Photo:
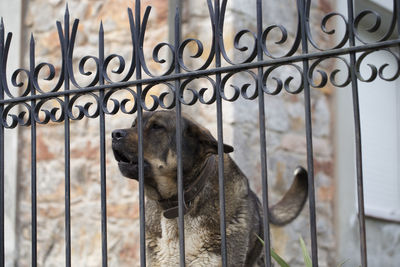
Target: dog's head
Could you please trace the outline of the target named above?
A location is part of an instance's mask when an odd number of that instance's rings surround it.
[[[144,182],[147,195],[151,198],[158,199],[162,198],[165,199],[177,194],[177,161],[176,138],[176,113],[173,111],[158,111],[144,113],[142,121],[143,131]],[[190,184],[194,172],[199,169],[208,157],[213,154],[218,154],[218,143],[208,130],[202,127],[183,115],[181,124],[182,148],[181,158],[182,162],[183,179],[184,186]],[[138,159],[138,135],[137,122],[135,119],[131,128],[115,130],[112,134],[112,147],[121,172],[124,176],[137,180],[139,176]],[[224,152],[227,153],[234,151],[232,147],[224,144]]]

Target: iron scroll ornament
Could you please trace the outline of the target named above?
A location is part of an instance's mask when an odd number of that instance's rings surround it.
[[[151,8],[147,7],[141,19],[140,9],[128,9],[131,43],[130,61],[115,52],[104,57],[104,31],[102,22],[99,28],[99,56],[87,55],[77,61],[74,56],[74,51],[78,30],[79,20],[75,19],[70,30],[68,5],[64,17],[64,28],[60,20],[56,23],[60,45],[61,62],[59,72],[54,64],[46,62],[35,63],[35,40],[32,34],[29,51],[30,59],[30,69],[19,68],[11,74],[11,87],[7,80],[7,61],[12,39],[12,33],[5,34],[4,21],[0,21],[0,83],[3,96],[0,100],[4,106],[1,116],[1,124],[7,128],[30,125],[32,116],[37,123],[62,122],[66,116],[72,120],[79,120],[85,117],[94,118],[99,116],[100,111],[110,115],[115,114],[119,111],[129,114],[136,113],[139,104],[145,110],[154,110],[159,107],[169,109],[175,106],[175,95],[179,94],[178,98],[183,105],[192,105],[198,102],[205,104],[213,104],[218,93],[225,101],[234,101],[241,97],[252,100],[258,97],[258,86],[262,86],[262,92],[272,95],[279,94],[284,88],[288,93],[297,94],[303,92],[303,70],[299,62],[307,57],[296,54],[300,47],[300,14],[306,14],[306,35],[309,43],[318,51],[329,52],[333,49],[339,50],[338,55],[322,54],[314,57],[309,54],[310,66],[306,76],[310,85],[315,88],[325,87],[329,82],[336,87],[344,87],[350,83],[350,65],[346,56],[348,52],[344,47],[348,40],[348,28],[354,27],[356,36],[362,43],[367,44],[358,33],[361,21],[370,16],[375,17],[375,24],[366,30],[370,33],[379,31],[382,27],[381,16],[376,11],[364,10],[357,14],[353,22],[348,22],[344,16],[336,12],[331,12],[324,16],[320,24],[323,34],[332,35],[340,31],[328,28],[329,21],[335,18],[341,19],[343,28],[340,32],[344,33],[333,47],[325,50],[317,45],[311,32],[309,19],[310,15],[311,1],[297,1],[298,24],[291,42],[287,29],[282,25],[275,24],[265,27],[260,35],[248,29],[239,30],[233,38],[233,47],[236,52],[244,54],[238,63],[226,51],[223,35],[224,23],[228,0],[222,0],[220,8],[216,9],[211,0],[206,0],[211,24],[211,44],[207,50],[201,40],[193,38],[184,39],[176,45],[165,42],[160,43],[153,47],[151,61],[164,67],[165,71],[159,75],[150,69],[143,50],[146,30]],[[381,49],[394,59],[395,71],[391,74],[385,74],[388,64],[376,66],[372,63],[366,63],[370,70],[369,77],[363,77],[360,68],[369,56],[377,51],[370,49],[362,50],[356,61],[355,70],[358,80],[369,83],[378,77],[389,82],[400,76],[400,58],[389,46]],[[377,42],[388,41],[394,31],[398,15],[394,11],[388,29]],[[211,68],[215,56],[215,46],[218,46],[227,69]],[[206,59],[196,68],[192,68],[184,56],[190,45],[196,47],[189,59]],[[320,65],[327,60],[336,60],[346,67],[327,70]],[[140,67],[149,78],[134,81],[134,74]],[[271,52],[274,45],[283,46],[287,49],[282,55],[276,55]],[[238,86],[235,78],[238,74],[245,75],[248,80],[243,84]],[[252,46],[241,45],[241,41],[244,36],[250,36]],[[158,84],[162,84],[166,90],[160,94],[155,94],[153,90]],[[272,32],[280,33],[280,40],[269,43]],[[166,49],[171,56],[169,60],[159,55],[162,49]],[[262,67],[262,83],[257,82],[258,77],[256,67]],[[144,88],[139,97],[135,88],[136,84],[143,84]],[[256,57],[259,48],[267,60],[259,61]],[[123,90],[129,96],[120,99],[114,95]],[[78,74],[86,78],[86,85],[81,85],[77,78]],[[214,75],[221,72],[221,82],[218,87]],[[43,86],[43,81],[53,82],[53,87]],[[181,23],[175,23],[176,30],[180,32]],[[171,81],[180,80],[179,88]],[[173,73],[177,66],[183,73]],[[284,68],[291,68],[290,72],[278,71]],[[339,81],[339,73],[344,73],[344,79]],[[74,67],[74,62],[78,62],[78,72]],[[396,0],[392,7],[397,11]],[[118,65],[111,70],[111,63]],[[199,86],[198,80],[206,81]],[[99,91],[104,91],[104,96],[99,95]],[[216,43],[216,35],[221,36]],[[180,16],[178,10],[177,22]]]

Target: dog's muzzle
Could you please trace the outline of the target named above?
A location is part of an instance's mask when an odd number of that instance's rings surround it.
[[[115,159],[118,163],[119,168],[121,172],[124,176],[129,178],[138,180],[138,162],[137,151],[134,149],[132,149],[133,145],[129,145],[126,139],[129,133],[125,130],[121,129],[122,130],[116,130],[112,132],[112,147]]]

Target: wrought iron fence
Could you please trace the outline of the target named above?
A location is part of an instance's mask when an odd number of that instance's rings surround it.
[[[132,59],[130,63],[118,54],[105,55],[103,24],[99,27],[98,56],[88,55],[79,60],[79,74],[92,77],[87,85],[81,85],[75,77],[76,71],[73,66],[75,44],[79,20],[75,19],[71,28],[69,12],[67,7],[64,23],[57,22],[58,35],[62,53],[62,67],[59,74],[51,63],[37,63],[35,59],[35,38],[31,36],[29,53],[30,65],[28,69],[17,69],[12,73],[11,80],[7,81],[7,62],[12,36],[11,32],[6,35],[3,19],[0,24],[0,191],[0,266],[5,265],[4,214],[4,128],[13,129],[19,126],[28,126],[31,130],[31,165],[32,267],[37,265],[36,156],[36,124],[64,123],[65,131],[65,228],[66,266],[71,266],[70,189],[70,121],[86,117],[100,120],[101,188],[102,266],[107,266],[107,249],[105,116],[115,114],[120,111],[127,114],[138,114],[139,156],[140,246],[141,267],[146,265],[145,237],[146,233],[145,225],[143,151],[143,130],[142,117],[144,111],[152,111],[159,107],[166,109],[175,108],[179,133],[182,105],[205,104],[215,104],[217,108],[219,170],[221,251],[223,266],[228,266],[226,250],[223,148],[222,101],[235,101],[240,97],[247,99],[258,99],[259,109],[259,124],[263,203],[265,218],[263,223],[264,227],[266,266],[271,266],[268,208],[267,159],[264,100],[264,94],[275,95],[284,90],[291,94],[304,93],[308,169],[311,246],[313,266],[318,266],[317,233],[316,222],[310,88],[322,88],[329,82],[338,88],[351,85],[353,96],[354,120],[356,135],[356,162],[361,261],[363,266],[367,266],[367,258],[363,190],[362,156],[358,91],[357,81],[370,82],[378,78],[388,81],[396,80],[400,74],[400,59],[395,49],[400,45],[400,39],[390,37],[399,33],[399,0],[393,0],[393,16],[386,33],[373,43],[367,43],[359,33],[360,22],[368,16],[374,16],[375,22],[367,31],[376,32],[380,28],[381,16],[375,11],[365,10],[355,15],[353,1],[348,1],[347,14],[332,12],[325,15],[320,25],[325,34],[332,35],[336,30],[327,30],[327,25],[333,18],[343,22],[343,36],[330,48],[322,48],[314,39],[309,24],[311,0],[297,0],[298,24],[294,40],[283,56],[275,56],[269,49],[268,37],[272,31],[279,31],[282,37],[275,45],[287,43],[289,33],[283,25],[273,25],[263,28],[262,1],[257,0],[256,13],[257,31],[253,32],[247,29],[240,30],[233,39],[236,50],[251,52],[240,62],[236,63],[229,57],[223,42],[223,31],[227,0],[206,0],[211,21],[212,43],[207,56],[201,40],[191,38],[180,41],[181,21],[178,9],[176,14],[174,43],[160,43],[153,48],[153,60],[157,63],[167,65],[165,73],[156,76],[147,66],[143,49],[144,38],[151,8],[147,6],[142,17],[140,0],[136,0],[134,11],[128,9],[132,50]],[[397,62],[396,71],[390,78],[385,72],[387,64],[380,66],[370,65],[370,77],[363,77],[360,72],[360,66],[368,54],[385,49]],[[182,166],[180,155],[178,162],[179,232],[181,266],[185,265]],[[234,92],[230,97],[225,92],[225,87],[233,75],[242,72],[249,73],[253,80],[241,87],[233,85]],[[293,66],[301,77],[299,85],[293,87],[291,76],[282,79],[272,75],[272,71],[283,66]],[[197,50],[193,58],[206,57],[201,67],[193,68],[182,58],[189,44],[196,46]],[[334,58],[344,63],[345,70],[335,69],[330,73],[320,67],[322,62]],[[204,77],[210,84],[208,89],[195,90],[188,87],[189,82]],[[50,72],[43,80],[56,81],[53,88],[46,90],[40,86],[41,72],[46,69]],[[169,92],[156,96],[149,91],[158,84],[164,84],[169,88]],[[253,47],[240,47],[239,42],[245,34],[254,39]],[[110,71],[124,76],[114,81],[109,75],[112,60],[120,62],[118,68]],[[123,89],[132,95],[132,99],[117,100],[112,96]],[[161,49],[168,49],[173,56],[169,63],[159,55]],[[91,60],[96,66],[94,74],[84,69]],[[83,96],[89,96],[93,99],[83,104],[78,103]],[[49,108],[45,105],[50,101],[57,101],[58,107]],[[340,80],[337,75],[341,71],[347,73],[345,79]],[[177,152],[181,151],[181,141],[178,133]],[[272,78],[276,85],[272,87],[266,81]],[[192,93],[189,100],[182,95],[186,92]],[[254,83],[256,90],[248,90],[250,83]],[[153,101],[149,105],[145,100],[149,95]],[[211,92],[212,98],[205,98],[206,91]],[[167,101],[168,96],[173,97],[173,101]],[[318,82],[313,78],[319,76]],[[314,50],[309,52],[309,46]]]

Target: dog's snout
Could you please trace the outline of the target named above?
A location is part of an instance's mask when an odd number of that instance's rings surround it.
[[[127,134],[128,133],[124,130],[114,130],[112,133],[112,138],[116,140],[120,140],[124,138]]]

